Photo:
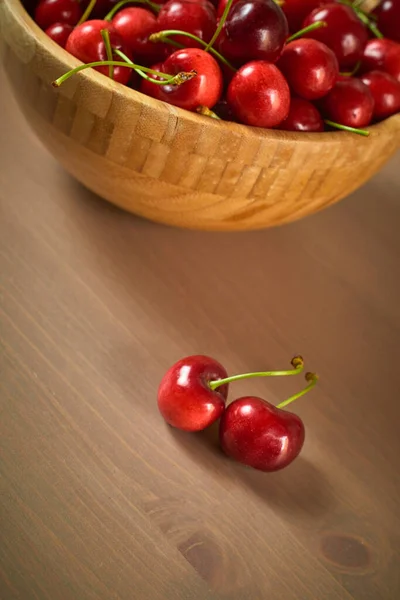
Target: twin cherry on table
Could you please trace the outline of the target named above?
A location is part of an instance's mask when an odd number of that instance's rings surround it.
[[[219,435],[221,447],[228,456],[241,463],[262,471],[276,471],[289,465],[299,454],[304,444],[305,432],[302,420],[296,415],[283,409],[289,404],[309,391],[317,383],[317,376],[311,372],[306,374],[307,386],[295,395],[275,406],[259,397],[249,396],[238,398],[226,406],[229,383],[253,377],[284,376],[297,375],[304,370],[304,360],[299,356],[293,357],[291,370],[250,373],[229,377],[224,367],[214,359],[200,354],[184,358],[173,365],[165,374],[160,384],[158,392],[158,408],[165,421],[173,427],[190,432],[195,432],[203,430],[219,420]]]

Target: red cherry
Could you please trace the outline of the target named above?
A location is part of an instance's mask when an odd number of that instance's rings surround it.
[[[299,454],[304,444],[305,432],[303,423],[298,416],[288,411],[280,409],[257,397],[244,397],[236,400],[227,407],[221,418],[219,432],[221,446],[225,453],[236,461],[256,469],[267,472],[276,471],[289,465]]]
[[[332,89],[338,78],[339,74],[339,68],[337,59],[332,50],[324,44],[313,39],[299,39],[291,42],[284,48],[281,56],[277,64],[278,68],[282,71],[294,93],[304,98],[309,100],[321,98],[325,95]]]
[[[240,68],[230,82],[227,92],[227,99],[233,113],[240,122],[249,125],[261,127],[274,127],[280,124],[288,115],[290,104],[290,94],[289,87],[283,75],[275,65],[264,61],[252,61]]]
[[[290,31],[294,33],[298,31],[302,28],[302,24],[305,18],[314,10],[325,4],[332,3],[332,0],[285,0],[282,5],[282,9],[288,21]]]
[[[387,73],[379,71],[372,71],[361,76],[361,81],[368,87],[373,97],[375,104],[373,117],[377,120],[382,120],[400,111],[400,83]]]
[[[263,60],[271,62],[275,62],[280,55],[285,42],[288,36],[288,27],[286,18],[281,8],[272,0],[239,0],[231,7],[217,42],[218,49],[224,57],[231,61],[241,64],[254,60]]]
[[[400,42],[400,4],[399,0],[383,0],[375,10],[373,14],[377,17],[377,26],[381,33],[390,39]]]
[[[211,108],[217,103],[221,96],[223,88],[223,80],[221,70],[217,62],[209,53],[197,48],[186,48],[177,51],[170,55],[162,65],[156,70],[173,75],[183,72],[189,72],[194,70],[198,73],[194,78],[178,86],[165,85],[161,86],[152,83],[146,80],[142,80],[140,91],[148,95],[187,110],[193,111],[200,106]]]
[[[50,38],[60,46],[64,49],[69,36],[73,30],[73,26],[66,23],[55,23],[45,30],[45,32]]]
[[[310,102],[301,98],[292,97],[291,99],[289,113],[286,119],[278,126],[279,130],[310,132],[320,132],[324,131],[324,123],[320,113],[316,107]]]
[[[341,69],[351,69],[361,59],[364,47],[367,42],[369,36],[368,31],[351,7],[344,5],[331,3],[313,11],[304,21],[303,26],[306,27],[318,21],[324,21],[327,26],[308,33],[303,37],[312,38],[324,43],[333,50],[338,60]]]
[[[324,113],[330,120],[349,127],[358,128],[362,128],[368,125],[372,119],[374,107],[374,100],[372,95],[367,86],[360,80],[349,77],[340,79],[326,97],[321,100],[321,106]]]
[[[216,19],[216,12],[214,6],[206,0],[170,0],[162,6],[157,19],[159,31],[172,29],[185,31],[194,35],[206,42],[210,41],[217,26]],[[190,47],[202,47],[198,42],[184,36],[175,36],[174,41]]]
[[[42,29],[46,29],[55,23],[66,23],[73,26],[77,24],[82,15],[82,10],[77,0],[41,0],[38,4],[35,11],[34,18],[36,22]]]
[[[107,60],[107,55],[104,43],[101,34],[101,30],[107,29],[109,32],[111,46],[124,52],[131,59],[129,49],[125,48],[122,40],[115,30],[112,24],[104,20],[89,20],[76,27],[70,35],[65,46],[66,50],[84,63]],[[132,74],[131,69],[117,66],[114,69],[114,80],[123,84],[127,84]],[[108,76],[110,70],[108,66],[95,67],[95,69]],[[121,60],[117,55],[114,60]]]
[[[382,39],[371,39],[365,47],[360,68],[361,71],[365,72],[373,70],[381,70],[387,72],[400,82],[400,44],[386,38]]]
[[[187,431],[198,431],[204,429],[216,421],[223,413],[228,392],[228,385],[222,385],[214,391],[209,386],[209,382],[227,378],[227,372],[221,364],[212,358],[200,355],[195,355],[180,360],[169,369],[161,381],[158,392],[158,407],[165,421],[172,426]]]
[[[150,11],[146,9],[138,7],[128,7],[118,12],[112,20],[112,25],[120,36],[126,46],[136,58],[151,62],[162,60],[168,56],[171,52],[171,47],[166,44],[149,42],[148,37],[159,30],[156,16]]]

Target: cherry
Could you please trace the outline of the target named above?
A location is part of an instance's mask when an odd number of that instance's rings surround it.
[[[334,86],[339,76],[339,68],[337,59],[332,50],[324,44],[313,39],[298,39],[286,45],[277,64],[278,68],[282,71],[288,82],[290,87],[294,93],[306,99],[311,100],[320,98],[327,94]]]
[[[219,430],[219,435],[221,446],[225,453],[236,461],[256,469],[267,472],[277,471],[289,465],[300,454],[305,438],[305,431],[303,422],[298,416],[288,411],[282,410],[285,406],[311,389],[317,381],[316,375],[309,373],[305,377],[310,383],[305,389],[280,404],[276,407],[261,398],[249,396],[240,398],[232,402],[226,409],[221,418]]]
[[[124,45],[121,38],[115,30],[112,24],[104,20],[89,20],[76,27],[69,36],[65,48],[71,54],[85,63],[107,60],[107,54],[104,42],[101,33],[102,30],[108,30],[112,47],[122,51],[130,58],[130,52]],[[123,84],[127,84],[131,76],[131,69],[117,66],[114,69],[114,80]],[[107,76],[109,73],[109,67],[105,66],[100,66],[95,69]]]
[[[399,82],[387,73],[379,71],[372,71],[361,76],[361,81],[368,87],[373,97],[375,103],[373,116],[377,120],[382,120],[400,111],[400,82]]]
[[[42,29],[46,29],[55,23],[66,23],[73,26],[77,24],[83,13],[80,5],[77,0],[41,0],[38,4],[35,11],[34,18],[36,22]]]
[[[234,75],[227,89],[227,99],[233,113],[240,122],[249,125],[261,127],[274,127],[280,124],[288,115],[290,104],[290,90],[285,78],[276,66],[265,61],[252,61],[241,67]]]
[[[345,126],[355,128],[361,128],[366,126],[371,122],[374,108],[374,100],[372,95],[365,83],[357,79],[349,77],[343,77],[338,81],[334,87],[321,101],[321,107],[324,113],[330,120]]]
[[[391,39],[400,42],[400,4],[399,0],[383,0],[377,8],[372,12],[377,18],[377,25],[382,34]]]
[[[310,132],[320,132],[324,131],[324,123],[321,115],[317,108],[310,102],[301,98],[292,97],[291,99],[289,113],[286,119],[279,124],[279,130]]]
[[[282,5],[282,9],[288,21],[290,31],[294,33],[301,29],[304,19],[314,10],[325,4],[332,3],[332,0],[285,0]]]
[[[44,31],[49,37],[61,47],[65,48],[67,41],[69,36],[73,30],[73,26],[66,23],[55,23],[49,27]]]
[[[304,21],[303,26],[306,27],[318,21],[325,21],[326,27],[314,30],[304,36],[315,39],[324,43],[333,50],[338,60],[341,69],[351,69],[361,59],[364,47],[368,40],[369,35],[367,29],[352,8],[345,5],[331,3],[313,11]]]
[[[381,39],[370,39],[364,50],[360,69],[364,72],[375,70],[381,70],[387,72],[400,82],[400,44],[386,38]]]
[[[167,45],[160,43],[154,43],[149,41],[149,36],[159,30],[156,16],[150,11],[146,9],[138,7],[129,7],[119,11],[113,18],[111,22],[113,26],[123,41],[125,45],[135,57],[151,62],[162,60],[171,53],[170,49]]]
[[[171,426],[187,431],[196,431],[204,429],[220,418],[224,410],[228,391],[228,385],[221,385],[217,390],[212,390],[209,385],[210,381],[225,379],[228,373],[219,362],[207,356],[195,355],[183,359],[174,364],[163,377],[158,390],[158,407],[163,417]],[[150,83],[154,88],[159,87]]]
[[[214,6],[207,0],[198,1],[194,0],[170,0],[162,6],[157,18],[158,28],[159,31],[173,29],[186,31],[196,36],[206,42],[210,41],[217,26],[216,19],[216,12]],[[176,42],[185,46],[194,47],[201,47],[198,43],[182,35],[174,38]]]
[[[196,77],[179,86],[168,85],[157,86],[146,80],[142,80],[140,90],[141,92],[179,107],[192,111],[201,105],[210,108],[217,103],[221,96],[223,88],[223,79],[221,70],[217,62],[209,53],[197,48],[186,48],[177,51],[172,54],[161,64],[155,70],[173,75],[182,72],[196,71]]]
[[[241,64],[254,60],[263,60],[271,62],[275,62],[280,55],[288,34],[288,27],[286,18],[281,8],[272,0],[237,0],[230,9],[217,41],[217,46],[222,55],[229,60]]]

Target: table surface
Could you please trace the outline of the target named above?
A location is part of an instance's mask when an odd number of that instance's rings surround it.
[[[399,353],[400,155],[362,189],[329,210],[289,226],[255,233],[223,234],[196,233],[159,226],[128,215],[90,194],[66,174],[29,131],[2,78],[0,105],[1,154],[0,169],[0,454],[0,596],[2,600],[227,600],[393,600],[400,597],[399,554],[400,541],[399,502]],[[298,351],[306,357],[307,367],[320,373],[319,387],[292,407],[306,425],[306,442],[300,457],[287,469],[270,475],[250,470],[227,459],[219,450],[215,428],[199,434],[185,434],[166,427],[156,408],[156,389],[165,369],[182,356],[203,352],[220,360],[230,373],[285,367]],[[299,389],[301,379],[287,378],[236,383],[230,392],[236,396],[253,393],[277,402]]]

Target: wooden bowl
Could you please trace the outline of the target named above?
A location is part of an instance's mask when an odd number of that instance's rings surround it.
[[[1,40],[2,46],[1,58],[20,108],[38,137],[69,173],[91,190],[111,202],[127,210],[152,220],[181,227],[209,230],[249,230],[282,224],[298,219],[328,206],[352,192],[378,171],[400,146],[400,114],[370,128],[371,134],[369,138],[343,132],[304,134],[266,130],[218,121],[182,110],[150,98],[116,83],[93,70],[87,70],[73,77],[57,90],[50,85],[53,80],[80,63],[48,38],[28,15],[19,0],[3,0],[0,5]]]

